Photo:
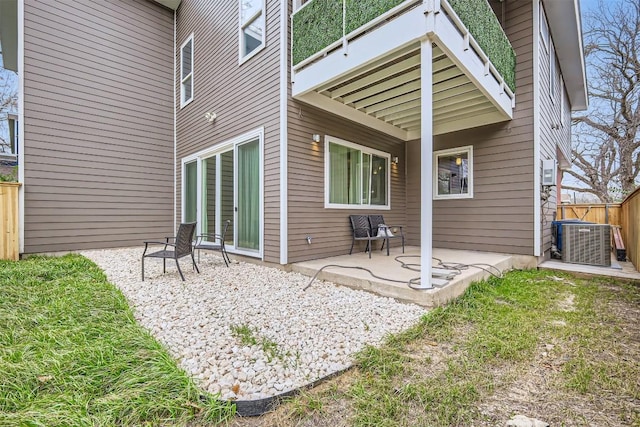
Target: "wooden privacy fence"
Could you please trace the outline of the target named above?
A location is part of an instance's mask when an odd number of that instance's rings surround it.
[[[558,206],[558,220],[565,219],[578,219],[598,224],[622,225],[621,213],[622,209],[621,204],[567,204]]]
[[[625,244],[627,252],[627,257],[633,264],[636,269],[640,268],[640,254],[639,250],[640,246],[640,188],[638,188],[623,201],[621,205],[622,215],[622,234]]]
[[[19,228],[18,205],[18,191],[21,184],[10,182],[0,182],[0,259],[18,260],[19,256]]]

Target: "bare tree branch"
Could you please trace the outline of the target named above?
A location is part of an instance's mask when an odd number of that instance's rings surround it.
[[[640,4],[635,0],[623,0],[616,5],[600,0],[596,11],[587,15],[585,37],[585,51],[589,83],[590,109],[586,114],[573,116],[572,120],[574,132],[573,150],[574,168],[567,174],[577,186],[564,185],[564,188],[597,195],[602,201],[613,201],[633,191],[637,185],[640,168],[639,152],[640,148]]]

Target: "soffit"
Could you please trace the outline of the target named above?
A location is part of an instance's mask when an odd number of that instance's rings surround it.
[[[421,70],[419,45],[415,45],[403,51],[387,57],[363,69],[331,81],[315,90],[318,94],[404,131],[409,135],[419,136],[421,128],[421,109],[422,103],[420,74]],[[498,110],[461,69],[454,64],[441,49],[434,45],[432,66],[433,82],[433,125],[435,133],[450,131],[471,118],[496,114]]]
[[[556,52],[567,90],[572,110],[585,110],[588,106],[588,98],[581,23],[579,0],[542,0],[552,36]]]
[[[181,0],[151,0],[162,5],[170,9],[175,10],[177,9],[181,2]]]

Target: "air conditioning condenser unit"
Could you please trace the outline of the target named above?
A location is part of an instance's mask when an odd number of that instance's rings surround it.
[[[563,238],[562,259],[564,262],[599,266],[611,266],[611,229],[610,225],[598,224],[563,224]]]

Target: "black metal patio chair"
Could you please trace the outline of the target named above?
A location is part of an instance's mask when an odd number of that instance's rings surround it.
[[[198,251],[198,262],[200,262],[200,250],[207,250],[218,251],[220,252],[227,267],[229,266],[230,260],[225,247],[225,238],[229,226],[231,222],[230,220],[226,220],[223,229],[222,234],[218,234],[204,233],[197,236],[193,248]]]
[[[372,246],[372,242],[378,240],[384,239],[376,235],[372,235],[371,229],[367,215],[349,215],[349,217],[352,229],[352,245],[349,253],[351,256],[354,245],[356,241],[368,241],[364,250],[369,252],[369,258],[371,258]]]
[[[387,248],[387,255],[389,255],[390,239],[401,239],[402,243],[402,252],[405,253],[405,242],[403,230],[403,226],[397,225],[389,225],[385,223],[383,215],[376,214],[374,215],[369,215],[368,218],[371,230],[371,235],[379,238],[383,240],[381,250],[384,249],[385,243]]]
[[[181,270],[178,260],[183,257],[190,256],[192,260],[193,266],[198,273],[200,273],[194,258],[192,241],[197,223],[184,223],[180,224],[176,237],[166,237],[164,242],[160,241],[145,241],[145,248],[142,257],[142,281],[144,281],[144,262],[145,258],[161,258],[163,261],[163,273],[166,273],[166,259],[171,259],[175,260],[178,271],[183,281],[185,280],[184,276]],[[164,245],[163,249],[158,251],[146,254],[151,245]],[[174,249],[168,249],[169,247]]]

